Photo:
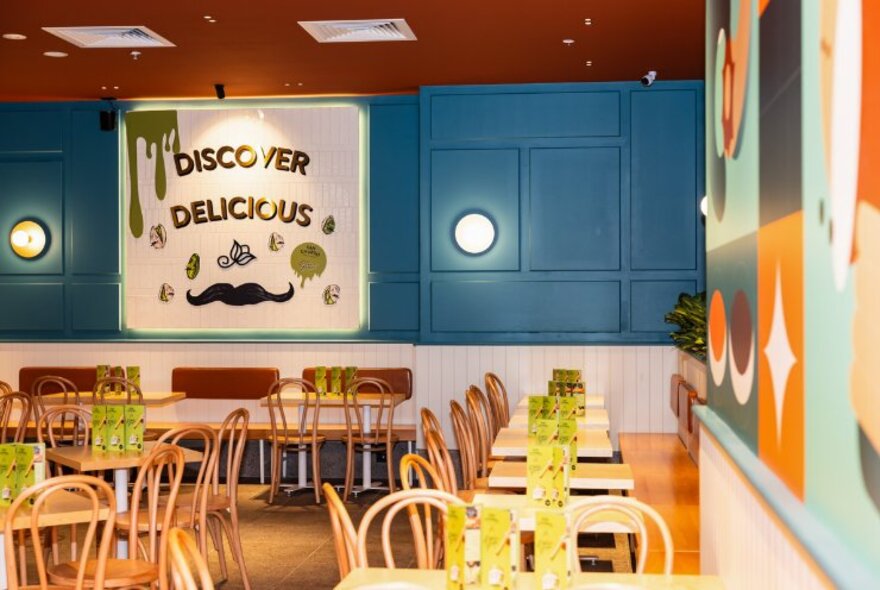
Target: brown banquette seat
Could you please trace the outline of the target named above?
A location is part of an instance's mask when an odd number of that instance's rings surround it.
[[[279,379],[279,369],[272,367],[175,367],[172,372],[172,390],[185,392],[187,399],[198,399],[251,400],[265,397],[272,383]]]
[[[19,369],[19,390],[31,393],[34,383],[38,378],[46,376],[56,376],[65,378],[74,383],[80,392],[89,392],[93,390],[97,377],[97,366],[30,366]],[[55,393],[50,384],[44,388],[44,393]]]
[[[358,367],[357,372],[357,377],[362,378],[372,378],[381,379],[389,383],[393,393],[400,393],[405,394],[407,400],[411,398],[413,389],[412,384],[413,380],[412,375],[412,371],[408,368],[367,368]],[[303,370],[301,378],[314,384],[315,376],[315,367],[308,367]],[[376,391],[375,387],[366,384],[360,391],[367,392]],[[343,376],[343,391],[347,387]]]

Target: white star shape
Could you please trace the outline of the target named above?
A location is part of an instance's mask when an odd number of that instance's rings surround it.
[[[792,367],[796,364],[797,360],[791,348],[786,328],[781,283],[781,272],[777,264],[775,279],[775,290],[772,321],[769,339],[763,351],[768,360],[770,370],[776,413],[777,440],[781,437],[782,415],[787,383]]]

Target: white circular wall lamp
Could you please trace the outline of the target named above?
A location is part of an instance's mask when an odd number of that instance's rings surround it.
[[[9,236],[10,244],[15,254],[20,257],[26,259],[32,259],[38,257],[44,252],[47,242],[47,233],[43,226],[38,222],[34,220],[23,220],[16,224],[12,229]]]
[[[497,234],[494,222],[485,214],[480,212],[473,212],[463,215],[456,223],[454,229],[455,244],[466,254],[475,255],[483,254],[493,247]]]

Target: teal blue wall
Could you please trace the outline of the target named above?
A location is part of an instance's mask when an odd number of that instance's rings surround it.
[[[698,203],[703,194],[703,84],[697,83],[658,83],[648,89],[631,83],[452,87],[425,87],[421,93],[421,253],[421,342],[593,342],[668,343],[669,328],[662,319],[681,293],[704,289],[704,225]],[[458,250],[450,236],[456,220],[474,208],[488,214],[497,228],[497,241],[487,253],[474,257]]]
[[[635,84],[594,84],[424,88],[420,95],[348,99],[367,113],[367,321],[362,330],[345,336],[344,340],[428,342],[669,342],[663,316],[679,292],[700,289],[703,284],[703,226],[696,206],[702,193],[702,83],[666,83],[645,91]],[[193,332],[143,335],[128,332],[123,326],[118,134],[98,130],[99,103],[0,104],[0,335],[2,340],[216,339],[216,334]],[[500,230],[494,248],[482,257],[463,256],[452,243],[451,226],[465,208],[488,211]],[[34,262],[15,258],[6,240],[12,225],[24,217],[35,217],[46,223],[52,239],[46,254]],[[238,333],[221,337],[249,340],[340,340],[339,334]],[[233,106],[303,104],[297,101],[225,101]]]

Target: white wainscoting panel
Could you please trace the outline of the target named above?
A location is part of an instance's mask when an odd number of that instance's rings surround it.
[[[786,589],[810,590],[830,587],[829,583],[780,524],[775,516],[755,494],[723,450],[705,428],[701,428],[700,462],[701,568],[703,574],[720,575],[727,590]]]
[[[676,422],[667,402],[670,376],[677,370],[677,352],[672,346],[415,346],[408,344],[270,343],[0,343],[0,378],[17,387],[19,369],[23,366],[141,365],[144,391],[166,391],[171,389],[171,370],[177,366],[277,366],[283,376],[299,375],[304,367],[318,365],[409,367],[414,371],[414,398],[397,409],[394,420],[401,424],[418,424],[418,408],[429,407],[442,420],[450,444],[454,446],[448,410],[451,398],[463,401],[465,389],[473,382],[483,388],[483,375],[487,370],[497,373],[505,383],[513,404],[528,393],[545,392],[553,367],[583,369],[588,391],[603,394],[609,412],[613,445],[617,448],[617,433],[622,432],[676,432]],[[243,405],[249,409],[254,423],[267,421],[266,411],[257,402],[187,400],[165,408],[151,408],[149,419],[157,421],[221,421],[230,410]],[[342,420],[328,412],[324,415],[327,421]]]

